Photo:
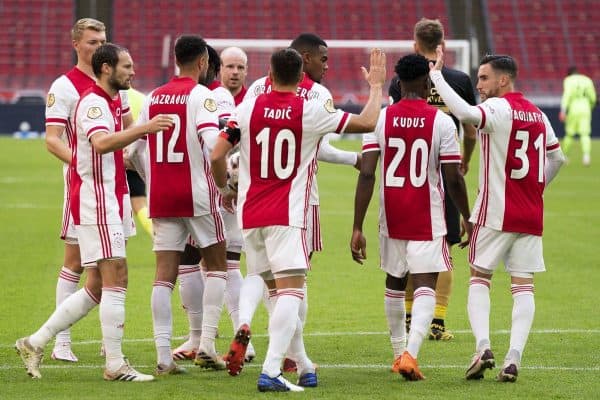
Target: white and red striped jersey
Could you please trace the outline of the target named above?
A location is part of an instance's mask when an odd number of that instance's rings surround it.
[[[322,85],[314,81],[305,73],[303,80],[298,84],[297,95],[308,101],[316,101],[322,103],[326,103],[333,107],[334,105],[332,96],[329,90]],[[272,82],[268,76],[257,80],[248,88],[244,100],[257,97],[258,95],[271,92],[272,88]],[[317,180],[315,177],[312,183],[309,203],[312,205],[319,205],[319,196]],[[318,163],[316,157],[314,161],[313,171],[316,174],[318,170]]]
[[[102,154],[96,153],[89,139],[98,132],[106,132],[110,134],[118,134],[122,129],[122,105],[120,93],[113,99],[99,85],[94,85],[83,94],[77,105],[75,115],[75,131],[76,139],[73,151],[73,159],[71,167],[70,198],[71,209],[75,225],[96,225],[121,224],[123,220],[123,199],[128,190],[123,158],[122,150]]]
[[[479,180],[479,191],[471,217],[471,222],[501,231],[524,233],[541,236],[543,229],[543,193],[545,186],[544,170],[547,152],[553,152],[560,148],[559,143],[546,115],[520,93],[514,92],[500,97],[490,98],[479,106],[482,116],[480,127],[481,150]]]
[[[449,116],[430,105],[423,99],[404,99],[382,110],[374,133],[363,135],[363,152],[380,151],[380,213],[379,218],[380,232],[387,237],[402,240],[430,241],[447,233],[444,215],[444,195],[440,167],[441,163],[460,163],[461,159],[460,148],[455,124]]]
[[[209,153],[218,135],[218,115],[217,104],[210,90],[187,77],[175,77],[169,82],[151,92],[147,98],[139,118],[139,123],[144,124],[158,114],[168,114],[173,118],[174,124],[171,129],[147,135],[147,171],[146,181],[148,189],[149,217],[153,218],[188,217],[204,215],[219,212],[220,198],[210,170]]]
[[[222,86],[220,81],[214,80],[208,87],[212,92],[216,102],[218,111],[218,119],[228,119],[235,108],[235,101],[230,91],[226,88]]]
[[[240,150],[237,217],[240,228],[245,229],[276,225],[305,227],[311,184],[314,177],[315,157],[319,143],[323,135],[330,132],[343,132],[349,120],[349,114],[334,108],[332,103],[325,101],[306,101],[301,97],[291,93],[272,91],[254,98],[246,100],[239,105],[229,121],[228,128],[221,135],[234,144],[239,140]]]

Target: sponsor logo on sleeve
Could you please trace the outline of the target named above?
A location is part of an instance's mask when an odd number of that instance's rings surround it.
[[[51,107],[55,104],[55,96],[53,93],[49,93],[47,97],[46,105],[49,109]]]
[[[336,111],[333,101],[330,97],[324,104],[324,106],[327,112],[331,113],[335,113]]]
[[[92,107],[88,109],[87,116],[91,119],[96,119],[102,116],[102,111],[100,107]]]
[[[217,109],[217,105],[214,99],[208,98],[207,98],[204,103],[204,107],[210,112],[215,112]]]

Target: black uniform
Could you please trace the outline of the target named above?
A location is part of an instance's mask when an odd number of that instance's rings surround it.
[[[458,95],[471,105],[475,105],[475,97],[472,83],[469,76],[461,71],[443,67],[442,74],[446,81]],[[446,189],[445,191],[445,216],[447,228],[447,241],[451,244],[455,244],[460,242],[460,214],[450,198]],[[439,94],[436,89],[432,86],[430,95],[428,96],[427,103],[436,107],[447,114],[451,116],[458,130],[460,123],[456,117],[450,113],[448,108]],[[389,90],[389,95],[395,104],[401,99],[401,91],[398,78],[396,75],[391,82]],[[445,189],[445,176],[443,179]]]
[[[135,197],[146,196],[145,188],[145,184],[144,182],[137,172],[132,170],[126,169],[127,179],[128,185],[129,187],[130,197]]]

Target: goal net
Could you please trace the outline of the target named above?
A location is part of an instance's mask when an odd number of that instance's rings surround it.
[[[329,89],[337,105],[354,104],[364,104],[368,96],[368,85],[364,82],[359,66],[368,66],[370,49],[377,47],[382,49],[386,52],[387,60],[387,86],[394,74],[394,66],[399,58],[414,51],[413,46],[413,40],[326,40],[328,47],[328,63],[329,69],[321,83]],[[210,39],[206,42],[219,51],[229,46],[236,46],[241,48],[248,54],[248,75],[246,81],[247,88],[254,80],[266,75],[268,71],[270,56],[274,50],[288,47],[291,40],[241,39]],[[465,40],[446,40],[445,65],[469,73],[469,42]],[[384,93],[388,94],[386,85]]]

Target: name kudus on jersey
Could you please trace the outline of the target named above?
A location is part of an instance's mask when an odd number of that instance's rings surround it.
[[[392,123],[393,127],[410,128],[421,128],[425,127],[425,117],[393,117]]]

